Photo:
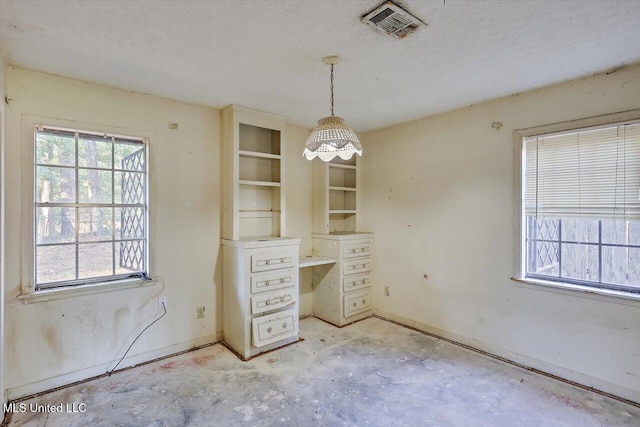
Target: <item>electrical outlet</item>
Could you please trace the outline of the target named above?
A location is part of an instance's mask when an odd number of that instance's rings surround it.
[[[159,307],[162,311],[163,310],[167,308],[167,296],[165,295],[163,295],[159,297],[159,302],[158,300]]]
[[[196,308],[197,314],[197,319],[201,319],[205,317],[205,306],[200,306]]]

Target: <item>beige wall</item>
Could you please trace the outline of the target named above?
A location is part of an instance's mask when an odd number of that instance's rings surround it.
[[[311,163],[301,156],[311,129],[291,125],[287,125],[286,158],[285,170],[286,178],[286,230],[289,237],[297,237],[302,239],[300,247],[300,254],[311,254],[312,206],[312,198]],[[300,316],[312,315],[312,287],[311,268],[302,268],[300,272],[299,280],[300,290]]]
[[[6,66],[3,52],[0,49],[0,402],[6,402],[5,389],[5,316],[4,291],[4,213],[4,196],[5,190],[4,161],[6,105],[5,101],[6,89]]]
[[[138,332],[159,314],[158,295],[167,295],[168,315],[148,330],[132,349],[124,366],[219,339],[221,331],[221,268],[219,248],[220,230],[220,122],[218,110],[54,76],[17,68],[9,68],[7,86],[14,100],[8,108],[8,124],[7,173],[11,178],[7,185],[7,272],[6,303],[8,324],[7,387],[12,398],[105,372],[117,360]],[[21,157],[24,141],[23,121],[33,115],[75,121],[84,128],[88,125],[117,127],[153,135],[150,145],[151,255],[152,275],[160,278],[157,284],[145,287],[78,296],[49,301],[26,304],[18,299],[23,273],[20,268],[23,240],[20,228],[25,226],[20,207],[22,202],[22,170]],[[311,214],[311,173],[309,165],[301,155],[309,129],[291,125],[287,129],[287,228],[289,236],[302,237],[301,251],[310,252]],[[303,271],[301,285],[301,313],[311,314],[311,277]],[[205,319],[196,320],[196,308],[200,305],[206,305]],[[179,130],[169,130],[168,123],[179,123]]]
[[[105,372],[111,361],[117,360],[137,333],[159,314],[158,295],[167,295],[168,315],[148,330],[131,351],[132,362],[214,340],[220,331],[221,272],[217,267],[220,223],[219,114],[216,110],[20,69],[8,68],[7,87],[14,101],[8,106],[7,123],[7,184],[6,286],[7,322],[7,387],[12,397],[69,381]],[[26,304],[18,300],[23,273],[20,268],[22,247],[21,228],[25,226],[20,208],[22,201],[21,181],[22,171],[21,155],[24,138],[22,124],[24,115],[34,115],[80,122],[79,126],[104,125],[153,133],[150,145],[151,253],[152,275],[160,278],[159,283],[147,287],[65,298],[53,301]],[[195,319],[197,305],[206,305],[206,317],[202,320]],[[169,130],[168,123],[179,123],[179,130]]]
[[[168,316],[146,332],[131,351],[130,364],[217,339],[221,331],[221,273],[219,265],[220,209],[220,151],[218,110],[14,68],[7,69],[7,90],[14,101],[7,107],[6,200],[7,225],[6,294],[7,323],[6,382],[11,398],[102,373],[121,355],[132,338],[158,314],[157,295],[168,295]],[[595,76],[361,135],[365,146],[360,187],[362,229],[376,232],[374,304],[376,312],[629,398],[640,400],[640,304],[631,301],[521,287],[512,282],[513,165],[512,132],[516,129],[626,110],[640,107],[640,66],[607,75]],[[34,115],[151,132],[152,259],[161,282],[151,286],[28,304],[17,299],[21,283],[22,173],[23,115]],[[287,235],[302,238],[301,254],[311,251],[311,166],[301,155],[309,129],[287,126]],[[300,314],[312,314],[310,271],[302,269]],[[197,321],[195,306],[206,305],[206,319]],[[491,129],[492,121],[503,121],[503,129]],[[168,129],[168,123],[180,123],[177,130]],[[384,286],[390,286],[390,296],[384,296]]]
[[[640,402],[640,302],[572,292],[551,292],[547,288],[519,286],[512,281],[514,256],[513,249],[513,130],[640,108],[640,66],[633,66],[608,75],[598,75],[498,100],[368,133],[362,136],[365,153],[362,162],[362,229],[376,232],[374,294],[373,300],[375,312],[557,374]],[[503,122],[501,130],[492,129],[492,122]],[[390,295],[385,297],[384,286],[390,286]]]

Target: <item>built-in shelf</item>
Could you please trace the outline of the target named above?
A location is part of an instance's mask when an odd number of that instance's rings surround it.
[[[333,258],[319,256],[308,255],[304,256],[299,256],[299,268],[310,267],[322,265],[335,264],[337,261],[337,259]]]
[[[332,168],[347,169],[356,170],[356,166],[354,165],[336,164],[331,163],[330,165],[329,163],[329,167]]]
[[[241,185],[254,186],[263,186],[276,187],[280,187],[282,183],[278,182],[260,181],[239,180],[239,184]]]
[[[328,163],[320,162],[315,162],[313,166],[313,229],[315,233],[326,234],[337,232],[354,232],[357,228],[356,222],[357,214],[357,202],[358,172],[357,155],[347,160],[343,160],[337,157]]]
[[[222,238],[233,241],[254,236],[282,236],[285,232],[285,190],[284,173],[285,153],[284,149],[286,124],[286,120],[282,117],[237,106],[232,105],[222,110],[222,118],[223,196]]]
[[[278,215],[279,211],[261,211],[255,210],[257,211],[240,211],[239,214],[239,218],[273,218],[274,214],[274,213]]]
[[[277,154],[266,153],[260,152],[243,150],[239,150],[239,156],[244,157],[258,159],[277,159],[277,160],[281,159],[281,155]]]

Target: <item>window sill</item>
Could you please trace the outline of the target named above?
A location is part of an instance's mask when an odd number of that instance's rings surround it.
[[[153,286],[161,282],[161,278],[154,277],[150,280],[138,279],[128,279],[110,282],[95,283],[84,285],[80,285],[69,287],[50,289],[38,291],[32,293],[19,295],[17,299],[26,304],[38,303],[81,296],[86,295],[104,293],[134,288],[139,288]]]
[[[529,278],[524,279],[512,277],[511,280],[517,282],[516,286],[529,289],[548,292],[552,292],[566,295],[594,299],[609,302],[633,306],[640,307],[640,294],[605,289],[601,289],[566,283],[561,283]]]

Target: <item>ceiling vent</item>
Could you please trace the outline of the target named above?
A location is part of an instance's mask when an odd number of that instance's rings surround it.
[[[403,38],[417,29],[420,25],[426,25],[423,21],[409,13],[396,4],[391,1],[387,1],[375,9],[362,17],[362,21],[373,27],[378,31],[399,39]]]

